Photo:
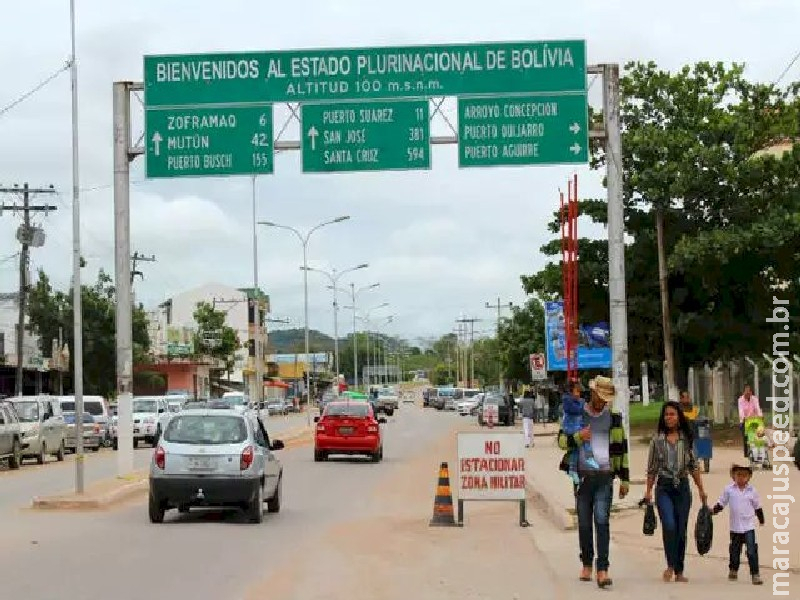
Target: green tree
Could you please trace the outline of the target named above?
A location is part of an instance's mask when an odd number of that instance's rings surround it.
[[[780,286],[792,305],[789,311],[796,315],[800,311],[796,262],[800,248],[800,201],[797,182],[800,178],[800,152],[797,145],[781,159],[752,157],[755,153],[776,138],[800,138],[800,106],[797,83],[785,90],[746,81],[741,65],[698,63],[671,74],[652,63],[628,64],[621,82],[622,163],[626,237],[626,272],[630,368],[637,370],[641,359],[658,365],[662,361],[661,308],[658,283],[657,219],[664,219],[664,258],[668,268],[666,281],[677,364],[682,366],[701,361],[752,354],[769,347],[772,327],[764,321],[771,311],[773,291]],[[582,239],[579,243],[579,313],[583,322],[607,319],[607,241]],[[551,261],[541,272],[522,278],[525,289],[548,298],[561,296],[560,263]],[[606,205],[602,200],[583,200],[579,212],[599,224],[606,224]],[[559,256],[561,243],[555,240],[541,248],[547,256]],[[605,157],[600,149],[596,150],[593,165],[604,165]],[[558,231],[555,221],[549,227],[554,234]]]
[[[511,318],[502,320],[500,324],[499,337],[499,343],[501,358],[503,364],[505,379],[514,382],[530,381],[529,354],[544,351],[545,336],[544,327],[544,308],[538,299],[530,298],[523,307],[513,306]]]
[[[225,323],[226,312],[215,309],[209,302],[199,302],[196,307],[193,316],[198,327],[195,336],[195,348],[200,349],[202,353],[222,361],[225,366],[224,370],[228,372],[232,370],[235,360],[235,352],[241,345],[236,331]]]
[[[82,286],[84,392],[113,398],[116,387],[116,341],[115,316],[116,296],[111,277],[101,270],[95,283],[90,286]],[[36,284],[30,289],[28,300],[29,329],[40,336],[40,348],[44,355],[50,356],[53,340],[58,338],[60,328],[65,343],[74,349],[72,292],[67,293],[54,289],[44,271],[40,269]],[[146,314],[139,306],[133,309],[133,337],[134,363],[140,363],[146,360],[149,343]],[[74,351],[70,354],[70,372],[73,372]]]

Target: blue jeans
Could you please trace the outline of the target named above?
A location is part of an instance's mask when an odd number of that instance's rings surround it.
[[[610,515],[613,493],[613,475],[604,473],[583,475],[576,492],[576,506],[578,518],[580,557],[583,566],[591,568],[595,557],[594,535],[596,531],[597,543],[597,554],[596,571],[607,571],[609,567],[610,523]]]
[[[683,574],[687,540],[687,532],[691,502],[691,493],[688,478],[682,478],[676,487],[671,481],[659,479],[656,488],[656,503],[662,527],[662,537],[667,566],[677,574]]]
[[[746,553],[751,575],[759,574],[758,546],[756,542],[755,531],[751,530],[744,533],[740,533],[730,532],[730,554],[729,571],[738,571],[740,564],[742,546],[746,545]]]

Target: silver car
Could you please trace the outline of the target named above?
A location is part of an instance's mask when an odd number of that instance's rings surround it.
[[[162,523],[166,510],[176,508],[182,513],[188,512],[192,506],[235,507],[243,509],[251,522],[260,523],[263,518],[263,504],[266,503],[269,512],[277,513],[281,506],[282,482],[282,467],[274,452],[285,447],[280,439],[270,442],[262,421],[252,411],[242,412],[236,409],[186,409],[171,418],[151,459],[149,482],[149,518],[152,523]]]
[[[99,451],[103,438],[103,431],[101,426],[89,412],[83,413],[82,430],[83,448],[95,452]],[[76,413],[72,412],[64,412],[64,419],[67,425],[65,444],[66,449],[72,452],[77,452],[77,438]]]
[[[48,455],[55,455],[59,461],[64,461],[66,431],[66,427],[59,399],[54,397],[40,396],[19,396],[9,399],[14,405],[18,415],[22,432],[23,458],[35,458],[39,464],[44,464]]]

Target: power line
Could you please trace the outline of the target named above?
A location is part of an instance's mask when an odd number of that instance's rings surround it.
[[[55,79],[63,72],[69,69],[71,65],[70,60],[64,65],[32,89],[1,109],[0,110],[0,117],[26,100],[43,88]]]
[[[784,70],[781,74],[775,81],[773,85],[778,85],[789,71],[794,65],[800,57],[800,50],[797,53]]]

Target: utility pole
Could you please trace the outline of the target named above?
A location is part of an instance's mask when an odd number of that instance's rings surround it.
[[[487,309],[491,308],[496,309],[497,313],[496,326],[497,350],[498,362],[498,381],[501,392],[503,387],[503,366],[502,355],[500,349],[500,328],[502,316],[501,315],[501,309],[506,308],[512,309],[514,303],[510,302],[506,304],[501,303],[500,297],[498,297],[496,303],[497,304],[484,303]]]
[[[0,193],[9,193],[22,194],[22,204],[0,204],[0,215],[4,210],[21,211],[23,218],[23,223],[17,232],[17,238],[22,246],[19,265],[18,320],[16,342],[17,363],[16,380],[16,395],[23,396],[24,370],[24,334],[28,281],[29,249],[31,245],[38,247],[44,244],[42,235],[35,236],[36,231],[31,227],[30,218],[30,212],[46,212],[58,210],[56,206],[48,205],[30,205],[30,194],[55,194],[53,186],[46,188],[30,188],[28,183],[24,183],[21,189],[17,184],[12,188],[0,188]]]
[[[133,287],[134,280],[137,275],[143,280],[144,278],[143,273],[137,269],[137,263],[142,262],[156,262],[156,258],[155,255],[145,256],[136,251],[131,257],[131,261],[132,265],[131,270],[131,302],[132,310],[135,309],[135,291]]]
[[[468,382],[466,387],[471,388],[474,377],[474,324],[479,320],[475,318],[466,318],[462,317],[456,321],[463,327],[464,337],[466,337],[467,330],[466,327],[468,323],[470,327],[469,332],[469,354],[464,353],[464,374]]]
[[[607,204],[609,248],[609,294],[611,335],[613,362],[613,377],[616,394],[615,406],[622,412],[626,433],[629,440],[629,402],[627,309],[625,267],[624,221],[622,157],[620,113],[619,64],[605,64],[600,67],[604,82],[603,95],[603,112],[605,128],[605,151],[607,174]]]
[[[136,251],[131,257],[132,264],[131,273],[131,283],[132,285],[137,274],[143,280],[143,273],[137,269],[137,263],[142,262],[156,262],[156,258],[155,255],[146,256]]]

